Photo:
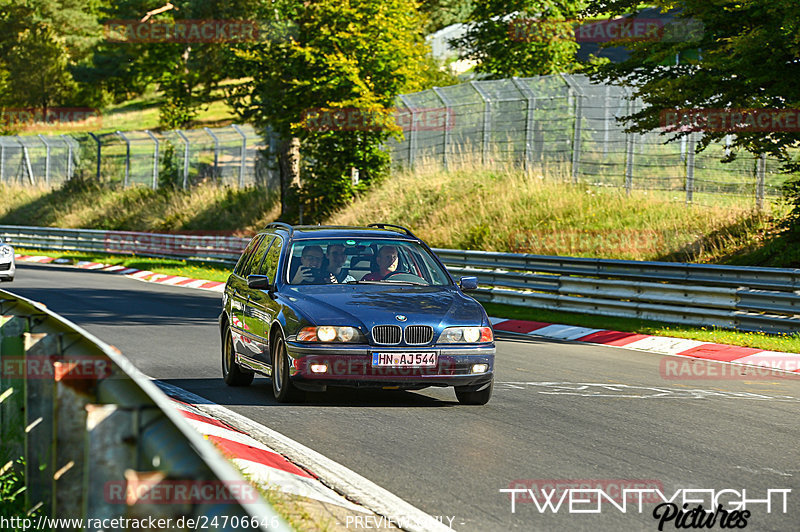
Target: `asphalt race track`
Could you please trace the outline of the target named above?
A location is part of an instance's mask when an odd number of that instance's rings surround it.
[[[780,492],[771,492],[771,513],[764,502],[750,504],[746,530],[798,530],[800,516],[800,377],[751,379],[677,380],[664,378],[659,367],[664,356],[608,347],[563,343],[531,337],[499,337],[495,391],[488,406],[459,406],[451,389],[430,389],[412,393],[339,390],[326,394],[310,394],[308,404],[280,405],[272,399],[268,380],[260,377],[248,388],[228,388],[222,383],[217,318],[221,307],[220,294],[141,282],[117,275],[58,266],[21,263],[14,283],[2,283],[2,288],[43,303],[119,349],[145,374],[201,395],[265,425],[337,461],[434,516],[452,516],[455,530],[658,530],[658,522],[646,497],[642,512],[634,502],[628,502],[625,513],[606,500],[600,513],[571,513],[566,503],[556,512],[542,511],[520,495],[512,514],[510,495],[499,490],[523,485],[548,488],[555,483],[582,480],[611,494],[621,487],[660,487],[668,499],[679,490],[737,490],[722,496],[720,502],[734,504],[744,488],[748,500],[766,499],[770,490],[791,489],[785,514]],[[664,530],[676,530],[674,520],[664,525]],[[597,508],[584,502],[573,509]]]

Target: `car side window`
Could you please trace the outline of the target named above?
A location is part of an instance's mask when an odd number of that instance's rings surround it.
[[[265,236],[254,253],[249,265],[243,276],[246,276],[252,273],[259,273],[260,267],[275,237],[272,235],[265,235]]]
[[[278,270],[279,261],[283,244],[281,237],[276,237],[267,253],[265,258],[261,265],[259,272],[260,274],[268,276],[271,283],[275,282]]]
[[[249,263],[256,248],[263,238],[263,235],[256,235],[250,241],[234,267],[234,273],[241,276]]]

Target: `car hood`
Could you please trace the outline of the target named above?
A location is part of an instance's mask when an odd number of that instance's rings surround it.
[[[361,324],[370,330],[374,325],[389,324],[428,324],[438,329],[454,325],[480,325],[487,322],[483,308],[476,301],[450,286],[438,287],[371,285],[313,285],[291,288],[285,292],[292,305],[316,325],[352,325]],[[401,322],[397,319],[398,315],[406,316],[406,320]]]

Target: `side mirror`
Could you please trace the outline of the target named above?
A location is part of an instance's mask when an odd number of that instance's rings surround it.
[[[269,290],[270,288],[269,276],[265,275],[260,275],[252,274],[247,276],[247,281],[248,287],[254,289]]]
[[[478,287],[478,281],[477,277],[461,277],[459,283],[461,290],[465,291],[472,290],[476,290]]]

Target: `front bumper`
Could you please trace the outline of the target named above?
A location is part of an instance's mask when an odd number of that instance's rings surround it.
[[[307,343],[286,342],[290,365],[290,377],[295,384],[316,386],[325,385],[359,387],[418,389],[430,386],[462,386],[479,387],[493,380],[495,347],[484,344],[472,347],[462,345],[450,347],[422,347],[414,346],[394,347],[381,347],[343,344],[311,345]],[[428,367],[403,367],[373,366],[371,355],[376,352],[385,353],[394,352],[437,353],[437,365]],[[488,364],[487,372],[472,373],[473,364]],[[325,373],[312,372],[312,366],[326,366]]]
[[[4,260],[0,262],[0,279],[6,279],[8,278],[13,279],[15,274],[15,260],[7,261],[9,260]]]

